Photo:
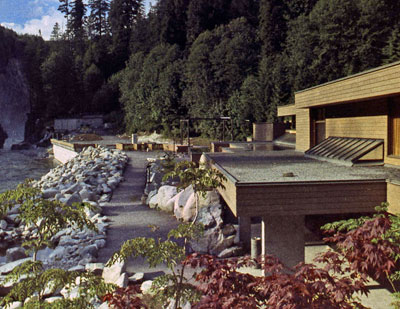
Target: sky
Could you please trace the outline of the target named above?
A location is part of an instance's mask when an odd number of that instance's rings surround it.
[[[57,9],[60,3],[59,0],[0,0],[0,24],[5,27],[12,29],[18,33],[25,33],[38,35],[40,29],[43,39],[49,40],[54,25],[57,21],[61,27],[65,26],[65,18]],[[151,2],[155,3],[155,0],[144,0],[146,12],[148,10]]]

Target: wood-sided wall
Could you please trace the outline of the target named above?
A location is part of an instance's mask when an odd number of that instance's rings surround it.
[[[400,62],[384,66],[304,90],[296,93],[295,98],[297,130],[296,135],[297,141],[295,150],[306,151],[312,146],[311,127],[311,114],[312,109],[324,108],[326,112],[325,131],[325,136],[352,137],[384,139],[384,162],[387,164],[400,165],[400,158],[389,155],[390,134],[389,121],[390,123],[389,102],[400,104]]]
[[[387,186],[387,201],[389,204],[389,212],[396,214],[400,214],[400,182],[396,181],[388,181]]]
[[[386,201],[386,183],[383,179],[382,181],[371,181],[324,183],[306,183],[246,185],[240,185],[236,187],[237,193],[237,205],[235,205],[237,210],[237,216],[262,216],[266,214],[273,215],[300,215],[354,213],[373,212],[375,207]]]
[[[371,98],[385,96],[400,93],[400,61],[389,65],[380,67],[344,78],[295,93],[295,100],[296,108],[307,108],[331,104],[337,104],[342,102],[346,102],[366,100]]]
[[[311,135],[310,110],[308,109],[297,109],[296,112],[296,150],[301,151],[305,151],[309,149],[311,144]]]

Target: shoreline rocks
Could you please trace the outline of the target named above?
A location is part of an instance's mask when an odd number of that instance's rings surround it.
[[[44,264],[45,268],[60,268],[68,270],[81,270],[90,269],[90,264],[96,261],[99,249],[106,245],[106,233],[109,219],[101,214],[101,207],[110,200],[114,189],[124,180],[123,175],[124,169],[128,161],[127,155],[119,150],[110,150],[102,147],[96,148],[88,147],[71,160],[64,164],[56,167],[51,170],[39,180],[34,182],[33,186],[39,189],[42,193],[42,197],[51,200],[57,200],[68,205],[75,203],[88,202],[95,210],[85,209],[87,218],[93,222],[99,231],[97,232],[85,228],[81,230],[73,226],[69,226],[54,235],[52,241],[56,246],[52,249],[47,248],[38,252],[38,257]],[[23,262],[32,259],[23,257],[24,250],[16,246],[24,239],[36,237],[36,229],[32,226],[26,226],[17,220],[19,205],[15,205],[0,222],[0,242],[6,251],[12,262],[0,264],[0,275],[6,274]],[[99,268],[96,268],[95,272],[99,272]]]

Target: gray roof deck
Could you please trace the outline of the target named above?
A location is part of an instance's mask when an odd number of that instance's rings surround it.
[[[291,183],[314,182],[363,181],[364,180],[369,181],[389,179],[400,179],[400,169],[380,166],[356,166],[350,167],[328,162],[324,162],[305,157],[303,153],[297,152],[293,150],[279,150],[277,151],[256,151],[238,152],[233,154],[223,153],[208,153],[207,156],[232,181],[237,184],[254,183]],[[288,173],[293,173],[294,177],[284,177]]]

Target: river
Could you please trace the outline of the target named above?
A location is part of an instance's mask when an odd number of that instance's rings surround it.
[[[27,178],[32,178],[37,179],[48,172],[52,168],[56,166],[54,159],[45,158],[47,159],[40,158],[40,154],[45,151],[33,150],[13,151],[1,150],[0,148],[0,193],[16,187],[16,185],[22,182]]]

